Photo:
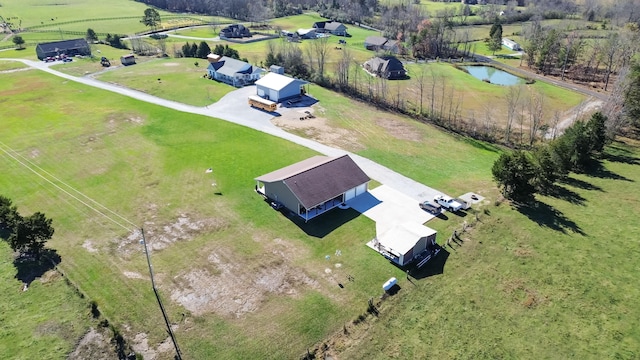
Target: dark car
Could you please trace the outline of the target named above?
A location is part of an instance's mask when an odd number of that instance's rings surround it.
[[[432,214],[436,215],[440,213],[442,208],[440,204],[435,204],[429,201],[425,201],[419,204],[420,208]]]
[[[66,57],[61,60],[64,62],[72,62],[73,60],[72,58]]]

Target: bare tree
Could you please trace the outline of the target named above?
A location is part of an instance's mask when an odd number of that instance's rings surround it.
[[[628,118],[624,112],[625,96],[630,85],[628,76],[630,71],[628,65],[621,68],[618,73],[618,77],[609,96],[604,104],[602,111],[607,118],[606,126],[607,130],[607,137],[612,138],[619,134],[624,127],[628,124]]]
[[[605,42],[605,64],[606,68],[605,79],[605,85],[604,90],[607,91],[611,73],[614,71],[619,59],[615,57],[619,52],[621,47],[619,33],[615,32],[611,33]]]
[[[313,56],[313,60],[315,60],[316,68],[316,73],[318,77],[318,80],[322,81],[324,78],[324,69],[327,55],[329,50],[328,43],[328,37],[323,37],[316,39],[312,40],[310,48]]]
[[[536,91],[532,91],[529,97],[529,111],[528,109],[530,120],[530,129],[529,146],[533,145],[537,133],[542,126],[544,111],[544,95],[540,92]]]
[[[419,74],[415,77],[417,84],[419,92],[419,113],[422,117],[423,111],[423,101],[424,97],[425,81],[425,67],[421,65],[420,69],[421,69]]]
[[[346,88],[348,86],[349,82],[350,69],[352,61],[351,53],[347,47],[342,50],[341,56],[336,65],[336,71],[337,81],[338,85],[342,88]]]
[[[519,103],[522,92],[522,86],[510,86],[509,90],[505,96],[507,107],[507,122],[505,128],[505,142],[509,144],[513,123],[515,119],[517,107]]]

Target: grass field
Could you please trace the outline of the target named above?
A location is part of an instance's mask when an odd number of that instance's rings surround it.
[[[379,294],[379,284],[391,275],[403,279],[402,272],[362,245],[373,236],[373,224],[360,215],[322,237],[312,236],[322,229],[297,225],[270,209],[251,190],[256,176],[313,154],[308,150],[236,126],[205,118],[181,114],[80,86],[30,71],[25,73],[1,74],[0,94],[6,98],[5,126],[0,131],[0,140],[60,178],[146,228],[159,285],[172,320],[178,324],[177,336],[186,357],[197,358],[293,358],[363,312],[367,298]],[[639,336],[633,322],[614,316],[623,313],[628,320],[640,318],[632,299],[637,297],[635,265],[638,253],[628,249],[638,243],[631,234],[637,190],[637,150],[617,143],[604,171],[593,177],[575,176],[558,198],[541,198],[540,210],[523,215],[504,204],[498,207],[487,205],[490,216],[483,216],[484,223],[463,237],[469,239],[449,255],[444,274],[418,281],[415,288],[404,280],[400,294],[382,305],[383,316],[373,322],[361,341],[343,338],[343,358],[419,357],[426,353],[438,357],[528,357],[532,353],[553,356],[564,343],[562,355],[627,355],[637,352]],[[129,337],[145,331],[154,345],[166,337],[145,276],[145,263],[136,240],[127,240],[129,232],[94,214],[3,156],[5,172],[0,185],[25,211],[42,210],[56,220],[56,236],[51,244],[62,255],[61,267],[116,325],[130,327]],[[319,88],[311,88],[332,125],[359,132],[357,152],[447,192],[476,191],[495,199],[488,169],[500,150],[484,144],[448,136],[430,127],[357,104]],[[207,311],[187,310],[178,303],[181,293],[204,297],[193,287],[234,292],[223,283],[224,267],[231,267],[238,290],[250,286],[256,274],[272,274],[265,269],[278,269],[297,280],[290,280],[296,296],[267,292],[258,298],[258,309],[237,315],[215,308]],[[163,229],[176,227],[180,218],[203,227],[192,233],[178,233],[175,243]],[[454,216],[428,224],[441,232],[440,241],[465,219]],[[334,284],[350,274],[357,280],[342,290]],[[626,207],[611,209],[608,205],[611,197],[625,200]],[[341,224],[353,214],[327,217],[330,224]],[[327,262],[323,257],[341,248],[344,257]],[[204,169],[214,166],[214,180],[205,176]],[[242,294],[250,302],[256,294]]]
[[[405,282],[406,293],[384,308],[381,317],[373,321],[368,331],[338,340],[336,347],[343,358],[375,359],[432,357],[437,358],[609,358],[634,359],[640,350],[639,310],[634,299],[640,295],[636,285],[640,279],[637,265],[640,254],[635,234],[640,173],[637,143],[614,143],[607,151],[603,169],[591,175],[573,175],[567,182],[560,185],[562,190],[558,197],[538,197],[538,208],[519,212],[505,204],[486,207],[490,215],[482,217],[480,225],[461,236],[464,242],[447,249],[449,253],[443,275],[426,278],[415,287]],[[438,220],[429,226],[450,234],[453,229]],[[611,199],[619,200],[621,206],[611,206]]]
[[[88,300],[80,298],[58,273],[52,271],[31,283],[27,291],[23,291],[23,282],[16,279],[17,271],[13,264],[13,254],[6,241],[0,241],[0,289],[2,296],[0,303],[0,311],[3,325],[0,329],[0,356],[5,359],[58,359],[65,358],[73,349],[77,341],[92,324]],[[7,188],[3,186],[3,192]]]
[[[96,76],[99,80],[116,83],[148,93],[159,97],[198,106],[204,106],[218,101],[223,96],[236,88],[232,86],[201,77],[206,73],[207,60],[188,58],[167,59],[156,59],[132,66],[115,69]],[[196,61],[199,65],[195,66]]]

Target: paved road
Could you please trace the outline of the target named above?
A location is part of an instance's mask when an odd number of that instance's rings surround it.
[[[198,107],[160,98],[149,94],[114,84],[104,82],[88,77],[77,77],[60,72],[50,68],[54,63],[48,63],[23,59],[0,59],[1,60],[19,61],[29,66],[65,79],[116,93],[142,101],[173,109],[178,111],[217,118],[254,129],[295,143],[306,147],[328,156],[340,156],[348,153],[354,160],[371,178],[396,190],[418,201],[431,200],[433,196],[441,192],[413,180],[375,162],[361,156],[339,149],[328,146],[287,132],[272,124],[270,120],[274,115],[249,107],[246,100],[248,95],[255,93],[255,87],[251,86],[239,89],[226,95],[218,102],[206,107]]]

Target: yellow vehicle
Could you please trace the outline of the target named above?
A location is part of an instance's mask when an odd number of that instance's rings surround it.
[[[272,112],[276,111],[277,107],[277,103],[266,99],[264,99],[256,95],[252,95],[248,97],[248,102],[250,106],[261,109],[267,111]]]

